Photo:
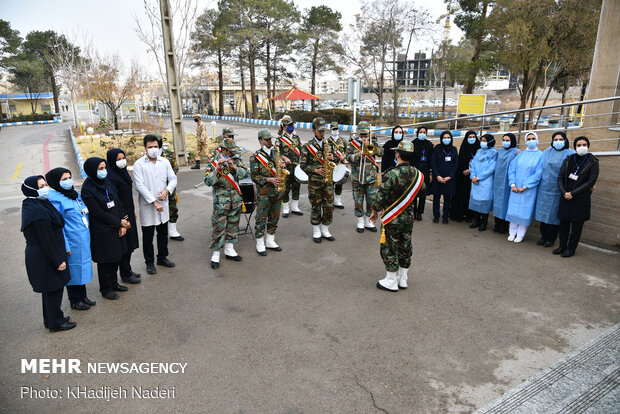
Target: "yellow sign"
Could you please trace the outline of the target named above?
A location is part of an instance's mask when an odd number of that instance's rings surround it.
[[[485,112],[486,95],[466,94],[460,94],[458,102],[457,113],[462,114],[484,114]]]

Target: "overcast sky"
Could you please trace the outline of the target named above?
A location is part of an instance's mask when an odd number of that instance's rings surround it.
[[[85,1],[71,0],[0,0],[0,18],[9,21],[12,28],[19,31],[22,38],[31,30],[53,30],[66,35],[73,40],[79,32],[83,37],[85,32],[92,38],[97,49],[103,52],[118,53],[127,64],[134,57],[154,76],[158,76],[153,57],[146,53],[146,48],[138,39],[134,30],[135,24],[133,15],[145,20],[142,0],[89,0]],[[361,1],[357,0],[293,0],[301,10],[316,5],[326,5],[341,12],[345,24],[352,23],[354,14],[359,13]],[[444,0],[415,0],[416,8],[426,8],[434,19],[446,12]],[[433,45],[429,42],[412,44],[411,51],[430,50]],[[199,10],[215,6],[216,0],[198,0]],[[453,24],[451,36],[456,42],[461,36],[461,32]]]

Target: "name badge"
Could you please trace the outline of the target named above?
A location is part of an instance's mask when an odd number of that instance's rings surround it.
[[[113,200],[106,203],[108,209],[110,209],[114,207],[115,205],[114,201]]]
[[[81,211],[82,214],[85,215],[89,213],[89,211],[87,207],[84,207]]]
[[[575,182],[578,178],[578,174],[577,176],[575,173],[573,173],[569,175],[569,177],[571,180],[575,180]]]
[[[451,162],[451,156],[446,156],[445,159],[446,162]]]
[[[427,159],[427,157],[425,156],[421,156],[420,159],[421,162],[425,162]]]
[[[84,225],[85,225],[86,228],[89,228],[89,224],[88,219],[84,216],[82,216],[82,220]]]

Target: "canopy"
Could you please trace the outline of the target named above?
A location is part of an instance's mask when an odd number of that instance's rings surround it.
[[[320,100],[320,98],[316,96],[299,89],[295,85],[291,89],[281,94],[269,99],[272,100]]]

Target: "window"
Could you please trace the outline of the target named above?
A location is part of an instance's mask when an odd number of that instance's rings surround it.
[[[223,98],[224,102],[229,102],[232,100],[234,100],[234,91],[229,91],[231,92],[223,92]]]
[[[9,109],[11,112],[15,112],[16,110],[16,105],[9,105]]]
[[[42,112],[51,112],[51,105],[49,104],[41,104],[41,108]]]

